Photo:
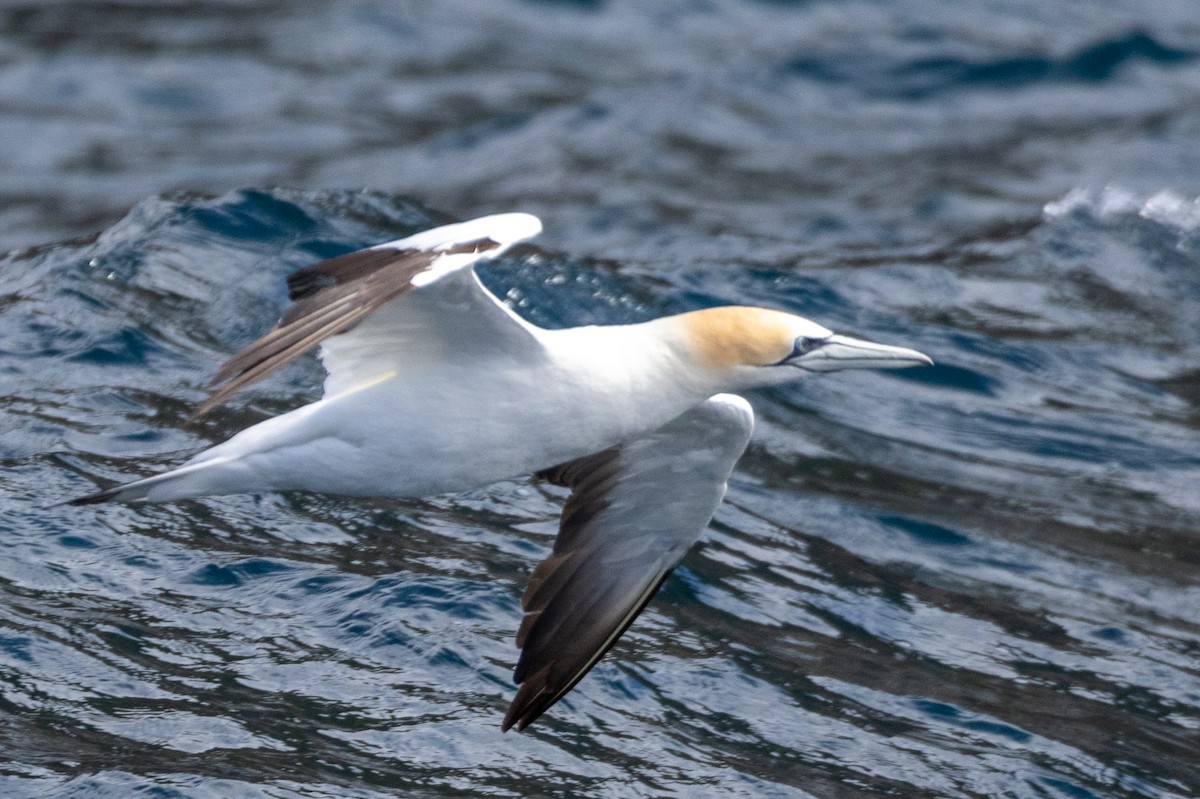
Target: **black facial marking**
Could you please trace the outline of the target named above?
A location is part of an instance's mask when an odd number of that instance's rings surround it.
[[[796,339],[792,350],[787,356],[775,364],[771,364],[775,366],[787,364],[792,361],[821,347],[827,340],[826,338],[808,337],[803,336]]]
[[[826,340],[822,338],[801,337],[796,340],[791,358],[792,357],[797,357],[811,352],[821,346]]]

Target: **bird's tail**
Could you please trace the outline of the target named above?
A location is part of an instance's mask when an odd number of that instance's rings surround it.
[[[229,493],[232,487],[226,483],[228,470],[220,467],[229,465],[230,458],[215,458],[196,463],[188,464],[168,472],[120,485],[89,495],[70,500],[66,503],[74,506],[107,502],[164,502],[216,494]]]

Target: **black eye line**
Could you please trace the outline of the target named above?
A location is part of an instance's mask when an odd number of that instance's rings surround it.
[[[801,337],[795,341],[793,355],[801,355],[806,354],[819,347],[824,343],[824,339],[808,337]]]
[[[795,340],[792,352],[775,364],[770,364],[773,366],[783,365],[818,348],[826,342],[827,338],[804,337],[800,337]]]

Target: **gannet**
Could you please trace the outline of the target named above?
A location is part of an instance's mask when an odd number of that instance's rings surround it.
[[[248,428],[170,471],[73,500],[77,504],[104,502],[163,502],[215,495],[299,490],[358,496],[417,498],[475,488],[530,473],[569,489],[552,553],[537,565],[524,592],[514,682],[520,686],[501,727],[522,730],[570,691],[628,628],[709,523],[751,435],[754,415],[748,402],[731,392],[782,384],[813,374],[849,369],[905,367],[933,362],[921,352],[844,337],[802,317],[763,308],[717,307],[626,325],[542,329],[521,318],[483,287],[472,267],[541,232],[540,220],[525,213],[508,213],[447,225],[307,266],[287,279],[292,304],[274,329],[229,359],[213,382],[220,387],[197,410],[198,415],[318,344],[326,375],[322,399]]]

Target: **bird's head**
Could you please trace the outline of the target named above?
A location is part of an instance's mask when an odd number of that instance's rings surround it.
[[[732,389],[781,384],[807,374],[852,369],[884,369],[933,364],[929,357],[915,350],[879,344],[839,335],[805,318],[774,310],[735,306],[714,308],[682,314],[675,317],[690,357],[704,369],[711,370],[718,379],[730,381]]]

